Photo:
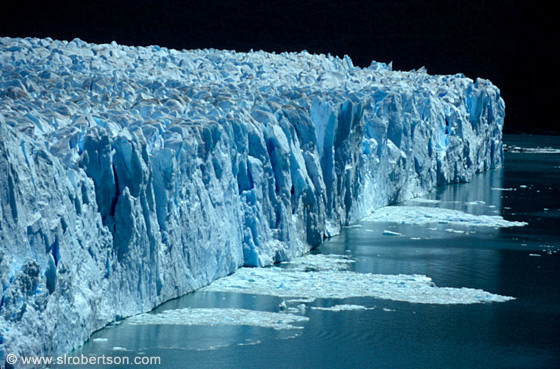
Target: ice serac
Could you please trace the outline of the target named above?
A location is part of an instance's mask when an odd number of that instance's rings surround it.
[[[177,51],[158,47],[129,47],[112,44],[97,45],[74,40],[0,38],[0,280],[3,288],[0,304],[0,349],[2,366],[9,352],[20,356],[61,354],[84,342],[92,332],[112,321],[146,311],[163,302],[199,288],[244,266],[264,266],[303,254],[348,223],[367,215],[374,209],[429,192],[434,186],[469,180],[475,173],[501,166],[503,158],[501,138],[505,106],[498,89],[485,79],[472,80],[461,75],[431,76],[423,69],[408,72],[394,71],[386,64],[373,62],[369,68],[354,67],[350,59],[300,53],[237,52],[210,50]]]

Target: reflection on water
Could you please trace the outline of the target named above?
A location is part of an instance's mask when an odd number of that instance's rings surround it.
[[[286,308],[304,306],[298,313],[310,319],[298,329],[277,329],[245,326],[147,325],[118,324],[96,332],[90,341],[71,355],[157,355],[162,357],[162,367],[173,368],[415,368],[468,368],[481,367],[504,368],[554,368],[560,361],[560,252],[560,155],[518,151],[506,154],[505,168],[476,176],[471,183],[439,188],[421,200],[408,201],[400,205],[447,208],[477,215],[498,215],[507,220],[528,222],[528,226],[502,228],[449,224],[412,224],[363,222],[343,230],[339,236],[326,241],[316,252],[347,255],[356,261],[348,266],[351,271],[366,273],[428,275],[440,287],[470,287],[517,298],[509,302],[462,305],[417,304],[364,297],[288,302]],[[171,309],[196,308],[232,308],[279,313],[285,310],[282,297],[200,291],[169,302],[156,309],[154,314]],[[560,139],[532,137],[522,139],[514,136],[509,144],[516,147],[560,147]],[[331,308],[337,305],[356,305],[367,309]]]

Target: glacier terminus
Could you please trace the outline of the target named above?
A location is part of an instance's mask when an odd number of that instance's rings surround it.
[[[114,321],[148,311],[166,301],[201,288],[244,267],[263,267],[303,255],[344,226],[368,216],[373,210],[429,193],[435,186],[468,181],[477,173],[499,167],[503,164],[502,131],[506,109],[498,88],[487,80],[455,75],[429,75],[426,70],[394,71],[390,65],[373,61],[367,69],[354,66],[350,58],[297,53],[238,52],[214,49],[181,51],[156,46],[140,47],[32,38],[0,38],[0,283],[0,359],[3,367],[8,353],[24,356],[63,354],[87,341],[91,333]]]

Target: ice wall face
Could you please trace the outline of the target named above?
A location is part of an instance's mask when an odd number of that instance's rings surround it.
[[[262,266],[303,254],[327,236],[336,234],[341,226],[368,214],[375,208],[426,193],[437,185],[470,180],[474,173],[500,166],[503,159],[501,136],[505,107],[497,88],[481,78],[475,82],[462,76],[430,76],[424,71],[398,72],[378,62],[365,69],[354,67],[351,60],[308,54],[239,53],[213,50],[179,51],[156,47],[142,48],[37,39],[0,38],[0,278],[3,287],[0,308],[0,347],[2,366],[7,352],[22,355],[63,353],[85,341],[91,332],[116,319],[148,310],[165,301],[201,287],[244,266]]]

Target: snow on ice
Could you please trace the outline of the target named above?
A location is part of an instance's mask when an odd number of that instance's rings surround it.
[[[502,133],[505,106],[498,89],[485,79],[472,80],[461,75],[430,75],[423,69],[406,72],[390,70],[392,66],[374,62],[367,69],[353,66],[351,59],[302,53],[275,53],[207,50],[178,51],[156,46],[138,47],[32,38],[0,38],[0,280],[3,288],[0,303],[0,362],[8,352],[18,355],[53,355],[65,353],[86,341],[92,332],[113,321],[150,310],[163,302],[202,287],[245,266],[263,266],[300,256],[346,225],[383,206],[425,194],[435,186],[470,180],[475,173],[501,166],[503,160]],[[403,282],[427,286],[429,282],[419,277],[402,277]]]

